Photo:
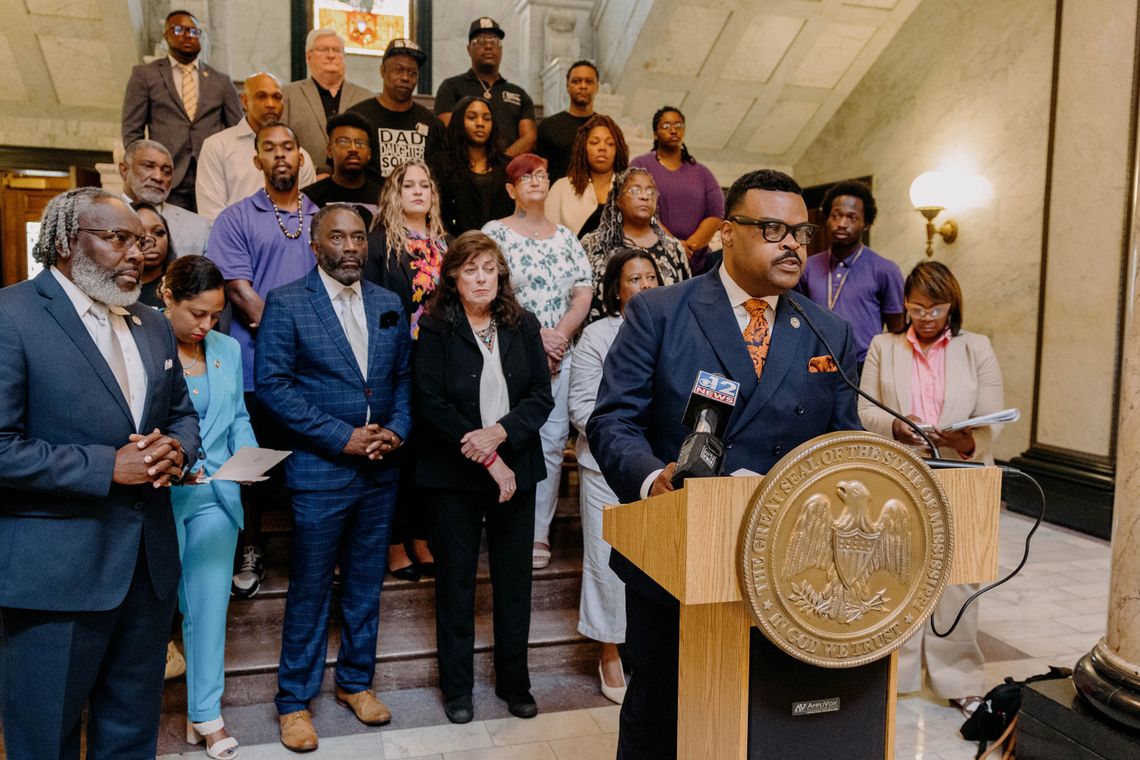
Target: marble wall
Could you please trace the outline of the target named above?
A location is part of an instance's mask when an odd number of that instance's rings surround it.
[[[993,184],[994,200],[984,207],[953,209],[946,215],[959,222],[959,238],[951,246],[935,239],[935,258],[952,267],[964,287],[966,329],[990,336],[1002,366],[1007,404],[1023,410],[1023,420],[1007,427],[996,445],[996,456],[1007,459],[1024,451],[1029,442],[1036,348],[1038,300],[1054,25],[1054,3],[1043,0],[960,0],[953,2],[926,0],[917,8],[834,117],[794,167],[795,177],[806,186],[866,175],[873,176],[879,216],[872,230],[872,246],[907,271],[925,255],[924,219],[912,208],[908,193],[911,181],[924,171],[945,168],[981,173]]]

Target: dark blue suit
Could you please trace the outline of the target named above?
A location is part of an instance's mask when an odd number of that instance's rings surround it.
[[[855,376],[855,354],[848,325],[804,298],[787,293],[779,298],[769,351],[762,376],[758,381],[717,267],[710,272],[682,283],[640,293],[627,304],[624,323],[606,359],[597,404],[587,427],[589,444],[609,484],[623,503],[639,501],[642,484],[651,473],[676,460],[683,440],[690,431],[680,422],[698,371],[717,372],[742,384],[723,439],[726,447],[725,474],[744,467],[762,474],[799,443],[832,430],[860,429],[855,392],[842,384],[836,372],[808,373],[810,359],[828,352],[788,303],[794,297],[839,354],[836,359],[851,378]],[[616,551],[611,554],[611,566],[627,584],[627,657],[633,673],[621,714],[618,758],[664,760],[675,755],[678,610],[676,600]]]
[[[270,292],[258,331],[255,367],[257,398],[290,430],[294,454],[286,460],[286,480],[292,496],[294,520],[290,578],[283,633],[277,706],[280,715],[304,709],[319,690],[323,672],[334,565],[341,565],[341,643],[336,672],[336,684],[350,695],[370,688],[374,673],[379,607],[398,472],[388,460],[375,461],[342,453],[355,427],[364,426],[369,408],[372,423],[382,425],[406,441],[411,427],[410,388],[410,338],[399,298],[366,280],[361,283],[368,336],[368,377],[363,377],[320,275],[316,268],[305,277]]]
[[[86,700],[91,703],[87,757],[154,757],[167,639],[180,569],[169,491],[146,485],[125,486],[112,483],[116,452],[136,430],[130,410],[112,372],[54,274],[46,270],[34,279],[0,290],[0,520],[0,703],[8,758],[79,757],[80,713]],[[157,311],[135,304],[126,320],[148,377],[141,430],[157,429],[178,439],[192,460],[198,449],[198,420],[188,397],[171,328]]]

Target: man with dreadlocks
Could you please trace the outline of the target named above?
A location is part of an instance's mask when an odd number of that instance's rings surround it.
[[[47,205],[32,256],[46,268],[33,279],[0,290],[0,482],[0,710],[8,759],[80,758],[80,713],[88,703],[87,758],[154,758],[166,652],[181,567],[168,487],[198,455],[199,424],[183,381],[173,332],[157,311],[138,304],[143,253],[156,243],[123,199],[92,187],[60,194]]]

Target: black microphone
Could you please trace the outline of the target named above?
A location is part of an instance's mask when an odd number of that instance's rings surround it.
[[[910,427],[923,439],[930,449],[932,462],[939,462],[944,461],[929,436],[915,421],[888,407],[859,388],[857,384],[853,383],[846,373],[830,345],[808,316],[802,306],[789,293],[785,293],[782,297],[787,299],[795,311],[800,315],[811,330],[824,346],[834,363],[843,382],[860,396],[866,399],[876,406]]]
[[[672,481],[674,488],[680,488],[687,477],[714,477],[721,474],[725,455],[725,447],[721,439],[727,426],[729,416],[735,404],[740,384],[719,374],[699,371],[681,422],[694,430],[687,436],[681,447],[675,472]]]

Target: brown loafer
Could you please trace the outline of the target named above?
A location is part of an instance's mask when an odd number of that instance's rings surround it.
[[[337,703],[352,710],[359,721],[365,725],[376,726],[384,725],[390,722],[391,718],[390,710],[370,691],[366,690],[352,694],[348,694],[338,687],[334,690]]]
[[[279,716],[281,736],[281,742],[286,748],[295,752],[308,752],[318,749],[318,736],[313,726],[310,712],[306,710],[301,710]]]

